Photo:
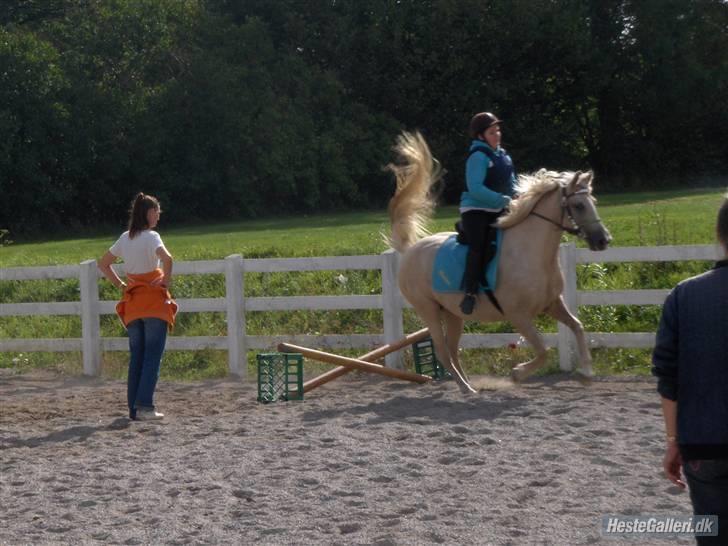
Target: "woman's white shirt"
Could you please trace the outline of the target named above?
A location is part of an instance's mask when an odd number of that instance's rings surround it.
[[[124,261],[125,272],[133,274],[143,274],[154,270],[159,267],[159,259],[156,253],[157,249],[164,246],[161,237],[156,231],[148,230],[144,230],[131,239],[128,231],[124,232],[115,243],[111,246],[109,250],[114,256],[119,257]]]

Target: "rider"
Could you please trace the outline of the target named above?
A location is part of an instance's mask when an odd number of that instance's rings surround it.
[[[514,194],[516,181],[515,171],[511,158],[501,146],[501,120],[489,112],[482,112],[473,116],[469,125],[469,134],[472,140],[469,156],[466,163],[466,190],[462,193],[460,202],[461,226],[469,246],[462,285],[465,295],[460,305],[461,311],[465,314],[471,314],[474,308],[480,280],[484,275],[486,253],[484,248],[487,242],[491,224],[499,217],[508,206]]]

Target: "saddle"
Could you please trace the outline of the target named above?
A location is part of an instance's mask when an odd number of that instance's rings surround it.
[[[491,261],[495,256],[498,249],[497,245],[498,231],[495,227],[491,227],[484,245],[484,264],[485,266],[482,272],[480,281],[483,286],[488,287],[488,282],[486,276],[486,272]],[[457,233],[456,240],[458,244],[465,245],[469,245],[466,234],[462,228],[461,221],[457,221],[455,224],[455,229]]]
[[[464,273],[466,258],[469,246],[457,243],[457,235],[453,233],[441,244],[436,254],[432,272],[432,287],[435,292],[446,293],[462,293],[462,280]],[[485,268],[484,275],[488,282],[481,282],[480,292],[487,293],[497,286],[497,272],[503,231],[494,227],[493,231],[495,239],[492,245],[495,254]]]

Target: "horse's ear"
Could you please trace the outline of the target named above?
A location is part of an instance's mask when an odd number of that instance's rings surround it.
[[[578,185],[579,179],[582,174],[581,171],[576,171],[578,172],[575,172],[573,177],[568,184],[567,187],[570,190],[574,190],[574,188]]]
[[[592,170],[590,170],[585,173],[584,181],[584,185],[587,189],[591,190],[593,179],[594,174]]]

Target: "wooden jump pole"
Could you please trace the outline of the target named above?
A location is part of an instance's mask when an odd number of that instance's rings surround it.
[[[358,357],[358,359],[367,362],[375,362],[390,353],[423,340],[430,336],[428,328],[423,328],[395,342],[385,345]],[[340,366],[307,381],[303,385],[303,392],[305,393],[317,387],[327,383],[351,371],[351,368],[344,366]],[[285,352],[281,348],[279,344],[278,351]]]
[[[334,354],[285,343],[281,343],[278,347],[279,351],[300,353],[305,356],[319,361],[342,365],[347,367],[400,379],[406,380],[418,383],[425,383],[431,381],[431,377],[400,370],[390,368],[380,365],[352,358],[340,356]]]

